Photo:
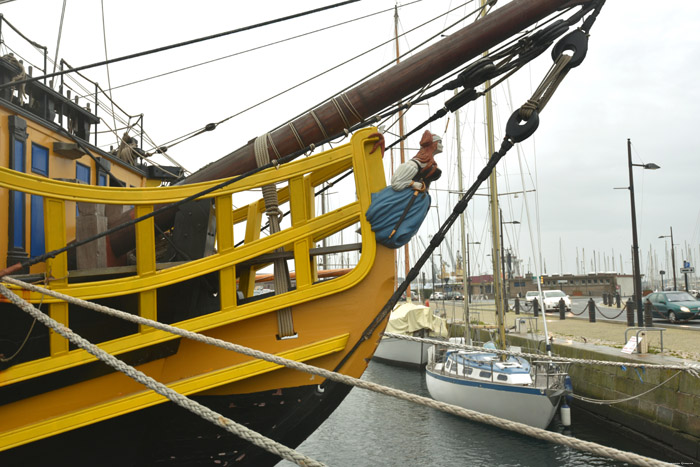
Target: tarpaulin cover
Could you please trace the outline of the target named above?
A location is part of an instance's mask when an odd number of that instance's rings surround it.
[[[386,332],[398,334],[412,335],[413,333],[422,329],[428,329],[430,337],[448,337],[448,333],[445,320],[436,315],[427,307],[421,305],[410,303],[406,303],[398,306],[392,311],[386,328]]]

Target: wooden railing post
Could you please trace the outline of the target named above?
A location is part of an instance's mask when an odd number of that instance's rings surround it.
[[[219,254],[229,253],[234,247],[233,220],[233,211],[232,196],[230,195],[218,196],[215,201],[217,244],[217,249]],[[235,265],[231,265],[222,268],[219,272],[219,288],[220,310],[234,307],[236,304],[236,280]]]
[[[154,233],[154,219],[152,217],[136,224],[135,232],[136,238],[136,263],[138,276],[143,277],[155,274],[156,270],[155,242]],[[151,289],[139,293],[139,316],[153,320],[157,320],[157,289]],[[136,208],[136,216],[139,217],[149,214],[153,211],[153,205],[138,205]],[[140,332],[154,329],[147,326],[139,325]]]
[[[44,218],[46,251],[56,250],[66,246],[66,209],[64,200],[50,198],[44,198]],[[65,252],[47,260],[47,277],[51,277],[51,288],[59,290],[68,285],[68,272],[67,253]],[[60,323],[69,326],[69,308],[67,302],[63,301],[49,304],[49,316]],[[49,330],[50,355],[68,352],[70,342],[52,330]],[[52,232],[48,233],[49,227]]]

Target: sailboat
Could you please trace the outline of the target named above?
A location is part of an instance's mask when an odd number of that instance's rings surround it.
[[[452,349],[434,346],[429,350],[429,359],[426,369],[426,384],[431,397],[437,400],[491,415],[543,429],[550,424],[562,398],[568,393],[568,375],[562,365],[545,361],[529,362],[523,358],[492,352],[496,349],[506,350],[505,315],[508,305],[501,283],[502,278],[500,242],[502,221],[498,204],[496,173],[492,172],[489,178],[491,225],[493,252],[492,256],[495,301],[498,333],[496,343],[489,341],[479,350]],[[491,92],[487,90],[485,100],[486,129],[489,155],[495,151],[494,143]],[[458,344],[471,343],[468,329],[469,321],[465,310],[465,324],[467,332],[466,338],[450,338],[451,342]],[[487,80],[484,85],[488,90],[491,83]],[[460,226],[464,229],[463,219]]]
[[[561,0],[516,0],[383,72],[334,97],[188,176],[176,165],[150,163],[167,148],[141,149],[136,138],[125,132],[114,151],[97,145],[97,105],[111,104],[97,83],[88,81],[88,89],[96,89],[93,109],[70,94],[62,78],[84,72],[85,66],[50,71],[46,46],[32,73],[16,56],[0,59],[0,119],[4,144],[0,146],[0,215],[9,221],[0,232],[0,316],[0,465],[195,465],[206,464],[273,465],[284,455],[256,437],[232,431],[243,427],[293,449],[325,420],[349,393],[349,386],[290,367],[299,362],[360,378],[374,352],[391,310],[406,287],[394,290],[393,251],[378,244],[365,217],[372,195],[387,185],[374,126],[383,112],[395,112],[394,104],[455,71],[465,74],[453,83],[468,97],[485,76],[466,65],[485,49],[503,42],[563,7]],[[352,200],[322,216],[315,213],[315,188],[352,173]],[[326,280],[314,257],[340,251],[360,251],[359,263],[346,273]],[[322,239],[348,228],[361,233],[361,243],[317,248]],[[274,268],[274,293],[255,295],[257,273]],[[315,147],[351,133],[346,143],[313,155]],[[243,192],[257,195],[243,205],[233,204]],[[601,4],[593,2],[575,5],[587,13]],[[531,44],[548,46],[553,39],[541,36]],[[2,15],[3,34],[16,28]],[[141,136],[143,119],[128,129]],[[36,47],[29,31],[17,35]]]

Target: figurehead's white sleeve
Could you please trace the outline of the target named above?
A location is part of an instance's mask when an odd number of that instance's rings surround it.
[[[400,191],[411,186],[419,190],[422,185],[416,181],[416,187],[414,185],[413,179],[418,172],[419,168],[418,169],[419,164],[422,170],[426,165],[414,159],[410,160],[405,162],[398,167],[397,167],[391,180],[391,187],[396,191]]]

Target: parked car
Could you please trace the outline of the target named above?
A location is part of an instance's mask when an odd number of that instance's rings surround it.
[[[539,302],[539,292],[537,291],[528,291],[525,296],[525,300],[527,303],[531,303],[535,299],[537,298]]]
[[[680,321],[685,321],[699,317],[700,313],[700,301],[687,292],[683,291],[666,291],[662,292],[656,292],[649,295],[645,298],[652,304],[652,316],[660,318],[664,318],[673,323]]]
[[[429,299],[432,300],[444,300],[445,298],[444,293],[442,292],[434,292],[430,295]]]
[[[447,292],[444,297],[447,300],[464,300],[464,299],[463,295],[459,292],[451,291],[452,292]]]
[[[560,290],[547,290],[543,291],[544,297],[544,304],[543,309],[546,311],[559,311],[559,303],[562,298],[565,305],[566,311],[571,311],[571,301],[569,296]]]

